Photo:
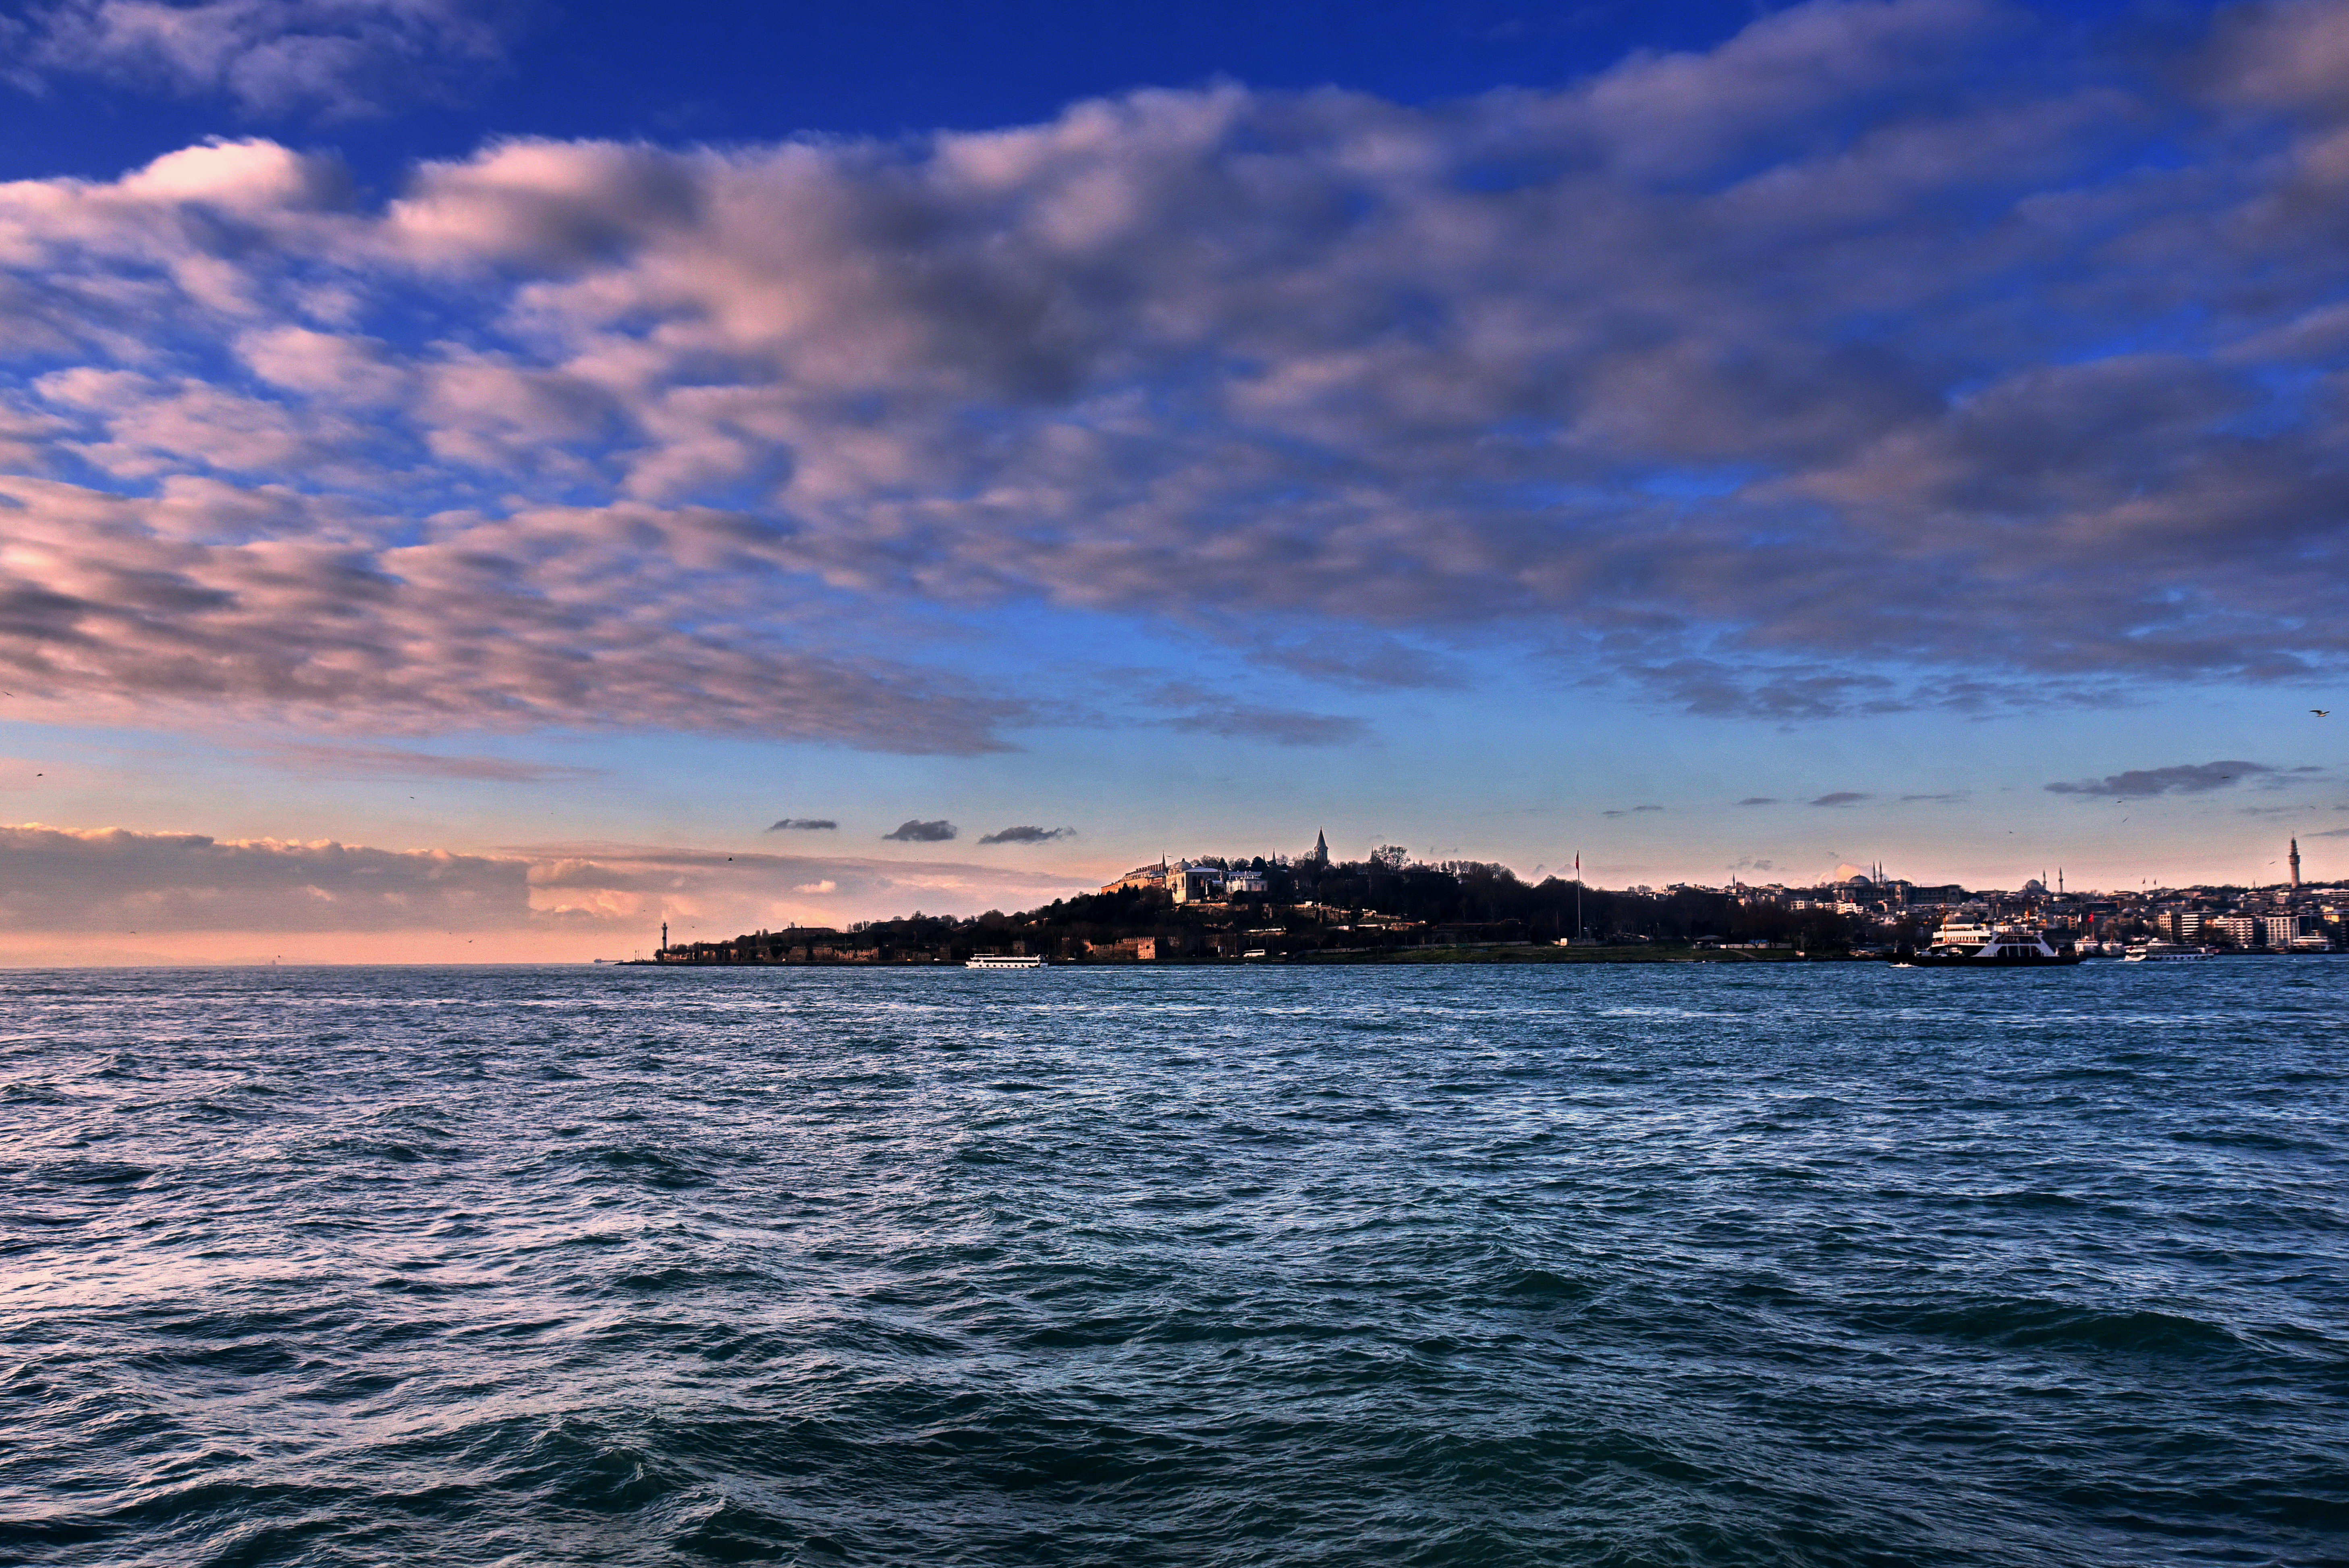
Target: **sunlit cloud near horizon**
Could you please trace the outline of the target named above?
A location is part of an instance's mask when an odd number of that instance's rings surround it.
[[[720,928],[1036,903],[1156,855],[1421,841],[1534,870],[1583,850],[1620,882],[1820,874],[1847,861],[2018,881],[2045,855],[2116,883],[2227,875],[2286,832],[2320,844],[2348,820],[2331,694],[2349,663],[2340,594],[2349,475],[2349,4],[2066,10],[1940,0],[1773,8],[1693,47],[1630,36],[1555,78],[1422,95],[1330,67],[1325,87],[1074,77],[1058,113],[968,129],[585,136],[491,114],[564,16],[450,0],[60,1],[0,22],[0,91],[17,106],[153,105],[160,143],[109,177],[16,164],[0,195],[0,954],[268,956],[289,933],[316,954],[619,957],[663,917]],[[337,148],[392,146],[414,124],[419,150],[384,171]]]

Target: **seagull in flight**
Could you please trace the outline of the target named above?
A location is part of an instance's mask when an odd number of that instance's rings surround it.
[[[2310,712],[2318,717],[2330,717],[2331,710],[2317,708],[2311,708]]]

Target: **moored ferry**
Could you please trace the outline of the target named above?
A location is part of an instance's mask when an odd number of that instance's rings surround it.
[[[2014,925],[1993,925],[1952,922],[1940,928],[1929,950],[1896,962],[1913,967],[2001,968],[2077,965],[2083,957],[2075,949],[2060,949],[2051,945],[2043,931]]]
[[[2215,951],[2209,947],[2162,942],[2155,942],[2130,946],[2125,953],[2124,963],[2193,961],[2211,958]]]
[[[1041,967],[1045,962],[1041,955],[982,954],[974,954],[965,962],[967,969],[1033,969]]]

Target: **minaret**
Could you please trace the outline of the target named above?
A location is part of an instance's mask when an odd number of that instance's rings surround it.
[[[667,922],[664,921],[661,927],[661,951],[665,953],[669,948]]]
[[[2295,836],[2290,842],[2289,864],[2291,891],[2295,893],[2301,889],[2301,859]]]

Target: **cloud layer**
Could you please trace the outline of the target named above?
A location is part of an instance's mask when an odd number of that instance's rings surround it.
[[[221,841],[197,834],[65,830],[32,824],[0,828],[0,934],[140,936],[239,932],[285,934],[457,934],[576,936],[573,957],[646,934],[667,918],[680,934],[713,937],[794,923],[836,924],[925,907],[937,913],[973,913],[991,905],[1024,907],[1087,886],[1050,873],[939,862],[725,853],[604,845],[530,847],[484,856],[275,841]]]
[[[1145,91],[1002,132],[707,150],[519,140],[419,169],[393,201],[360,199],[333,160],[257,141],[189,148],[108,184],[54,179],[0,187],[0,672],[58,708],[255,714],[412,728],[603,725],[712,728],[920,751],[982,750],[1038,713],[926,657],[919,617],[1049,603],[1209,637],[1309,677],[1425,686],[1449,676],[1423,647],[1527,646],[1696,711],[1777,715],[2106,698],[2142,680],[2295,678],[2349,664],[2349,624],[2333,612],[2349,495],[2349,322],[2337,267],[2349,203],[2349,8],[2318,1],[2230,9],[2163,57],[1978,0],[1817,1],[1768,15],[1706,55],[1640,56],[1571,87],[1413,108],[1344,92]],[[1160,721],[1199,733],[1311,746],[1358,738],[1359,720],[1219,697]],[[357,35],[433,15],[430,4],[319,4]],[[109,0],[42,13],[57,30],[156,10]],[[259,3],[163,8],[230,38]],[[208,54],[186,76],[244,92]]]
[[[369,114],[475,73],[502,53],[507,7],[465,0],[57,0],[30,7],[10,30],[0,30],[0,44],[11,45],[12,67],[0,74],[34,91],[53,76],[94,76],[185,97],[227,98],[248,114],[316,113],[331,119]]]
[[[528,866],[521,861],[430,851],[401,852],[325,843],[217,841],[202,835],[61,830],[32,825],[0,828],[0,931],[168,933],[171,932],[282,930],[364,932],[409,929],[481,930],[514,925],[529,919]]]
[[[2128,770],[2100,779],[2047,784],[2044,789],[2052,793],[2122,798],[2142,798],[2173,794],[2198,794],[2231,787],[2237,782],[2277,772],[2273,768],[2249,761],[2222,759],[2207,763]]]

